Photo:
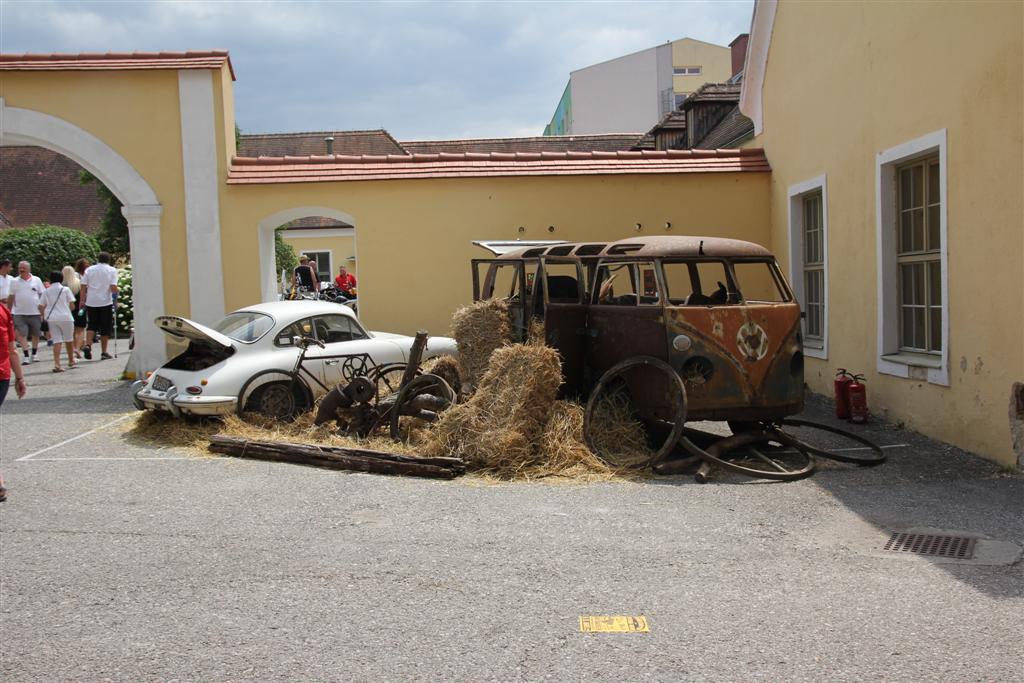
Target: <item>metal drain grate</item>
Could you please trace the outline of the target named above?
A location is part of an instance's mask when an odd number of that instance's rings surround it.
[[[961,559],[972,559],[976,540],[972,537],[940,534],[929,534],[894,532],[882,550],[896,552],[907,552],[927,556]]]

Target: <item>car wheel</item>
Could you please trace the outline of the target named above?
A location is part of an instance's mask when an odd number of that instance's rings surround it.
[[[296,395],[289,383],[281,382],[276,382],[261,386],[249,400],[249,408],[272,419],[283,420],[293,419],[298,411],[299,405]]]

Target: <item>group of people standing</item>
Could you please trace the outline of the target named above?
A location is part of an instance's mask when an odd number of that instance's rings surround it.
[[[45,339],[53,350],[53,372],[64,372],[60,351],[67,353],[67,368],[74,368],[81,357],[91,361],[94,336],[99,335],[101,344],[100,360],[112,358],[108,351],[109,338],[112,334],[115,318],[113,310],[117,292],[117,272],[108,253],[100,252],[95,265],[83,258],[59,271],[51,272],[45,282],[31,272],[31,264],[25,260],[18,263],[17,277],[10,276],[11,264],[9,260],[0,260],[0,303],[10,316],[15,338],[22,351],[21,365],[39,362],[38,352],[41,340]]]
[[[299,265],[294,268],[292,276],[292,282],[293,292],[301,288],[311,292],[320,292],[321,284],[318,278],[316,261],[309,259],[304,253],[299,260]],[[345,266],[341,264],[338,275],[334,279],[334,286],[346,297],[350,299],[356,298],[356,292],[357,282],[355,276],[349,272]]]
[[[8,259],[0,259],[0,407],[5,399],[14,375],[16,396],[20,399],[25,396],[27,389],[22,366],[39,361],[38,350],[45,333],[53,351],[53,373],[65,372],[61,360],[62,347],[67,355],[67,368],[75,368],[80,357],[91,360],[94,335],[99,334],[101,342],[100,360],[109,359],[108,344],[115,322],[114,307],[118,290],[118,277],[108,252],[100,252],[95,265],[83,258],[59,271],[52,271],[45,282],[31,272],[31,264],[26,261],[18,262],[17,277],[11,276],[12,264]],[[6,489],[0,475],[0,502],[6,500]]]

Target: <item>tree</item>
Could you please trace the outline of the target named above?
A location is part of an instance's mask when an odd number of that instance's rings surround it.
[[[100,246],[94,238],[78,230],[43,224],[39,224],[22,229],[13,229],[0,232],[0,255],[11,260],[15,264],[23,260],[31,264],[34,274],[46,278],[51,271],[58,271],[67,265],[73,265],[76,260],[83,257],[95,262]]]
[[[289,273],[298,265],[298,260],[295,252],[292,246],[285,242],[283,238],[283,228],[280,227],[275,230],[275,259],[278,276],[283,269]]]
[[[88,171],[82,170],[79,176],[80,183],[84,185],[95,184],[97,195],[106,207],[95,236],[102,249],[112,254],[115,259],[130,259],[130,242],[127,221],[122,212],[122,203],[99,179]]]

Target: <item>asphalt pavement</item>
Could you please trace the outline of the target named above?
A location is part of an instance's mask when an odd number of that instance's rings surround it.
[[[142,443],[125,433],[133,418],[126,384],[116,379],[125,356],[54,376],[46,362],[28,367],[29,396],[21,402],[10,396],[0,416],[0,461],[11,495],[0,507],[0,675],[6,681],[291,681],[788,680],[1021,681],[1024,670],[1024,565],[955,564],[881,551],[892,531],[931,528],[976,534],[1003,551],[1024,543],[1024,479],[970,454],[879,423],[861,429],[887,447],[889,463],[874,469],[829,464],[807,481],[773,484],[722,475],[702,486],[686,475],[645,481],[586,484],[416,480],[213,457]],[[649,632],[583,633],[580,616],[644,616]],[[827,417],[828,404],[815,399],[807,412]]]

